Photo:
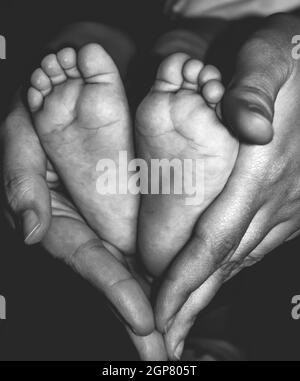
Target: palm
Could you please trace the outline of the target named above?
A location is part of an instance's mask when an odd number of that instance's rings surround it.
[[[51,198],[52,214],[50,227],[42,242],[43,247],[54,256],[62,260],[73,268],[105,294],[125,321],[137,331],[137,335],[128,328],[128,332],[140,355],[142,360],[160,360],[166,358],[163,340],[162,336],[156,331],[153,332],[153,313],[149,302],[144,292],[148,293],[150,285],[136,270],[136,262],[134,257],[126,258],[114,247],[105,247],[102,241],[88,225],[81,215],[76,207],[67,196],[60,191],[61,187],[57,180],[54,185],[48,181],[48,188],[56,188],[50,191]],[[49,172],[47,177],[58,179],[54,172]]]

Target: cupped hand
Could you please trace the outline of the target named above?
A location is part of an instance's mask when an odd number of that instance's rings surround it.
[[[143,360],[166,360],[166,354],[162,335],[155,331],[153,313],[152,308],[144,290],[147,288],[146,282],[136,280],[134,269],[134,259],[127,260],[119,251],[107,246],[93,231],[82,217],[71,200],[62,190],[58,177],[49,163],[40,144],[25,106],[18,100],[9,116],[3,124],[1,130],[1,143],[3,152],[2,163],[2,182],[7,200],[7,211],[14,226],[21,225],[26,244],[33,244],[41,242],[43,247],[54,256],[62,260],[90,282],[101,291],[122,319],[140,355]]]
[[[169,355],[173,360],[180,357],[185,339],[199,312],[206,307],[223,283],[248,266],[252,266],[281,244],[299,235],[300,231],[300,111],[299,107],[300,97],[299,83],[300,71],[299,61],[293,60],[291,52],[293,35],[299,31],[300,24],[299,20],[290,16],[276,15],[266,21],[265,29],[260,31],[247,42],[240,52],[236,74],[225,97],[225,104],[231,104],[232,97],[241,97],[249,106],[249,110],[258,110],[261,115],[272,115],[274,134],[272,142],[263,146],[242,144],[234,170],[222,193],[200,218],[195,226],[194,234],[170,267],[161,287],[156,306],[156,318],[158,329],[167,333],[165,337]],[[224,113],[235,113],[240,104],[236,103],[236,110],[223,110]]]

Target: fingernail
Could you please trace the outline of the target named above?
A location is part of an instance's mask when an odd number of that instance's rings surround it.
[[[174,356],[176,359],[176,360],[180,361],[181,356],[184,348],[184,341],[181,341],[176,348],[174,352]]]
[[[22,215],[22,225],[24,237],[24,241],[26,244],[30,244],[31,239],[33,238],[34,234],[38,229],[41,225],[38,217],[34,211],[32,210],[26,210]]]
[[[166,323],[164,331],[165,334],[168,332],[172,325],[174,321],[175,317],[171,317],[173,318],[170,318],[168,322]]]

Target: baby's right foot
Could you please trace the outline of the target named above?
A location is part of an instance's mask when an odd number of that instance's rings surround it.
[[[103,241],[125,253],[133,253],[135,248],[138,201],[137,197],[129,193],[121,195],[98,195],[96,184],[100,174],[96,170],[99,159],[111,159],[118,164],[119,151],[127,151],[128,161],[134,158],[132,131],[132,126],[126,97],[119,73],[113,61],[100,45],[94,44],[85,45],[77,54],[72,48],[66,48],[55,54],[48,55],[41,63],[41,67],[34,72],[31,79],[32,85],[28,92],[28,103],[33,115],[37,133],[47,154],[78,208],[89,224],[98,234]]]
[[[237,156],[239,145],[237,141],[224,126],[217,116],[216,109],[222,98],[224,92],[219,71],[213,66],[206,66],[201,62],[191,58],[185,54],[174,54],[165,60],[160,66],[155,84],[149,94],[138,109],[136,122],[138,155],[150,163],[150,159],[179,159],[183,160],[188,159],[195,161],[199,159],[203,163],[204,169],[202,187],[204,191],[203,201],[197,205],[190,206],[186,204],[186,195],[169,194],[143,195],[139,219],[138,236],[138,249],[149,272],[155,276],[160,275],[180,249],[184,246],[191,234],[197,219],[222,191],[233,169]]]

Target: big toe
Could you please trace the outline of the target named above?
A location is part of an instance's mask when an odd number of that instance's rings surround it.
[[[274,105],[270,98],[260,90],[255,88],[248,88],[238,87],[228,91],[223,98],[222,107],[222,115],[229,128],[234,131],[238,131],[241,138],[247,142],[263,145],[269,143],[273,137],[273,126],[272,126],[274,111]]]
[[[183,69],[186,62],[190,60],[190,56],[184,53],[175,53],[165,59],[159,67],[155,83],[153,89],[156,91],[160,91],[171,92],[178,91],[182,87],[184,80],[183,73]]]
[[[117,68],[112,59],[104,49],[98,44],[94,43],[90,43],[81,48],[78,54],[78,65],[79,69],[86,81],[97,81],[97,79],[105,80],[105,75],[108,79],[109,76],[119,73],[118,72]]]

